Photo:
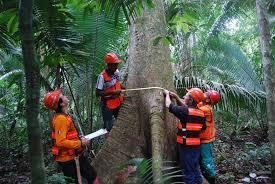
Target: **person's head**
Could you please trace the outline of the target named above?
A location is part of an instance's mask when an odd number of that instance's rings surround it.
[[[120,60],[119,59],[116,54],[112,53],[107,53],[104,59],[104,60],[107,65],[107,69],[111,72],[113,73],[117,70],[118,66],[118,64],[122,61]]]
[[[218,92],[214,90],[207,90],[209,91],[205,92],[205,104],[215,105],[220,100],[220,96],[219,92]]]
[[[204,94],[202,90],[198,88],[192,88],[188,90],[187,91],[187,92],[185,96],[184,97],[184,103],[189,107],[197,107],[197,104],[203,101],[204,99]]]
[[[68,99],[66,96],[61,95],[58,102],[58,105],[55,111],[57,112],[55,113],[65,113],[67,111],[68,105],[69,100]]]
[[[62,112],[66,110],[67,110],[68,105],[68,101],[69,102],[67,97],[62,95],[62,93],[61,89],[57,89],[57,90],[49,92],[45,95],[44,100],[44,105],[48,108],[57,112]]]
[[[118,63],[109,63],[108,65],[107,63],[107,68],[111,73],[115,73],[118,68]]]

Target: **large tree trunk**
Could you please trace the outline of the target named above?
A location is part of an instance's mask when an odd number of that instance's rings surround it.
[[[265,87],[266,91],[267,105],[267,112],[269,128],[269,137],[271,144],[271,157],[272,181],[275,182],[275,85],[274,62],[272,58],[271,39],[268,22],[266,12],[267,14],[266,5],[263,0],[256,0],[256,7],[257,11],[258,21],[260,36],[261,49],[262,55],[262,59],[264,78]]]
[[[140,157],[153,158],[153,162],[154,182],[157,183],[162,177],[161,171],[163,160],[175,160],[176,156],[176,145],[175,140],[176,134],[176,119],[169,113],[165,111],[162,90],[145,90],[147,91],[131,92],[127,93],[125,101],[120,110],[118,118],[114,125],[110,135],[105,144],[97,156],[94,164],[103,183],[112,183],[119,167],[131,158]],[[150,10],[146,9],[141,16],[134,20],[130,27],[129,69],[127,85],[127,88],[132,88],[157,86],[172,90],[173,89],[172,76],[172,69],[169,61],[170,55],[169,47],[161,42],[156,46],[153,46],[152,42],[156,37],[165,35],[166,27],[162,0],[154,0],[155,8]]]
[[[45,183],[45,171],[43,159],[43,155],[41,143],[41,136],[40,125],[38,119],[39,112],[40,84],[40,69],[38,64],[35,59],[32,28],[33,0],[21,0],[19,6],[19,21],[22,40],[22,44],[23,58],[26,80],[26,117],[28,134],[29,148],[29,152],[31,165],[32,183],[35,184],[41,184]]]

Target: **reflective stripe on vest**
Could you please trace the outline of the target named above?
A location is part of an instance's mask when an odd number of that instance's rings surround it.
[[[188,123],[186,123],[186,130],[189,131],[187,130],[194,131],[201,131],[202,127],[202,124]]]
[[[205,116],[203,111],[198,109],[188,108],[188,115],[192,116],[191,115],[202,117],[206,117]]]
[[[55,146],[53,146],[51,150],[52,154],[56,156],[59,155],[74,155],[75,154],[75,150],[73,149],[65,150],[65,151]]]
[[[104,70],[100,73],[102,74],[104,79],[104,83],[108,83],[109,84],[107,88],[104,90],[107,92],[116,91],[114,90],[119,90],[121,89],[121,85],[119,80],[116,79],[116,81],[112,86],[110,82],[113,79],[107,74],[106,70]],[[123,99],[122,95],[117,96],[119,97],[112,98],[111,94],[110,96],[105,96],[106,100],[106,106],[110,109],[114,109],[118,108],[121,104],[123,100]]]
[[[200,138],[186,138],[186,145],[200,145]]]
[[[178,143],[190,146],[200,145],[200,132],[203,126],[203,121],[205,117],[203,112],[201,110],[197,109],[188,108],[188,116],[187,121],[189,121],[185,123],[179,122],[178,125],[178,130],[177,141]],[[192,122],[192,120],[195,121],[194,119],[195,117],[196,121],[201,120],[201,122]],[[190,137],[190,136],[192,133],[194,137]]]

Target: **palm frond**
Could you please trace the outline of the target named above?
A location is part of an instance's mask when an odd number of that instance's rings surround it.
[[[222,13],[217,17],[210,30],[208,34],[209,37],[218,35],[221,30],[224,29],[225,23],[229,20],[235,17],[237,18],[241,12],[242,13],[245,14],[245,9],[248,7],[253,7],[254,5],[253,1],[247,0],[241,0],[243,1],[235,0],[229,0],[224,4]]]
[[[11,76],[20,74],[21,76],[23,74],[23,70],[19,69],[15,69],[17,70],[13,70],[1,76],[0,77],[0,81],[3,80],[4,80],[10,77]]]
[[[254,68],[252,67],[251,63],[240,48],[239,46],[228,41],[220,39],[215,37],[209,40],[209,42],[206,47],[206,52],[202,54],[194,64],[195,69],[200,71],[201,73],[208,72],[211,80],[215,80],[214,73],[217,76],[225,75],[229,76],[234,79],[235,83],[239,84],[243,86],[247,89],[251,91],[262,91],[264,88],[258,78]],[[225,82],[222,79],[221,82]],[[212,73],[212,78],[210,77]]]
[[[262,110],[263,113],[266,112],[266,95],[264,91],[250,91],[243,87],[239,85],[222,84],[217,82],[210,81],[206,81],[196,77],[189,77],[175,76],[174,81],[175,85],[180,94],[184,93],[183,89],[194,87],[198,87],[204,90],[205,91],[209,89],[213,89],[219,92],[221,95],[222,102],[218,105],[218,107],[224,110],[232,110],[239,107],[248,109],[252,112],[259,109]]]
[[[6,32],[8,31],[0,25],[0,45],[1,49],[5,50],[8,53],[16,55],[20,57],[22,57],[22,52],[21,48],[14,38]]]
[[[118,41],[125,32],[127,32],[127,28],[126,19],[121,15],[117,24],[115,24],[115,17],[107,17],[103,14],[88,15],[84,17],[80,14],[75,14],[75,29],[82,35],[83,39],[81,43],[83,52],[88,53],[88,57],[84,57],[78,58],[77,65],[77,70],[81,71],[83,72],[79,72],[80,76],[77,80],[77,78],[74,79],[75,84],[77,84],[76,89],[81,89],[81,86],[85,86],[89,80],[95,81],[98,75],[105,66],[103,59],[107,52],[112,52],[119,53],[120,51],[118,48]],[[93,72],[87,76],[86,72]]]
[[[150,184],[153,183],[152,161],[152,157],[151,159],[139,158],[135,158],[130,160],[122,167],[124,167],[128,165],[131,165],[136,166],[137,177],[139,178],[138,183],[146,184]],[[169,182],[167,183],[174,183],[179,180],[180,181],[183,175],[181,169],[178,167],[177,162],[173,161],[165,161],[163,162],[163,166],[161,169],[163,174],[163,178],[158,182],[162,184]],[[178,183],[182,183],[184,182],[176,182]]]
[[[128,24],[130,24],[130,19],[137,15],[141,13],[144,7],[146,7],[150,8],[154,7],[152,0],[141,1],[139,0],[101,0],[93,1],[91,0],[86,3],[84,7],[86,12],[92,12],[96,11],[99,13],[98,11],[103,12],[107,15],[115,18],[115,23],[119,22],[119,17],[121,13],[123,13],[126,20],[127,20]]]

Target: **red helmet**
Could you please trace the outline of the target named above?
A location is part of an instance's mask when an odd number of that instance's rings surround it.
[[[59,99],[61,95],[62,92],[61,89],[57,89],[57,90],[49,92],[45,95],[44,100],[44,105],[48,108],[52,110],[56,110],[58,106]]]
[[[112,53],[108,53],[108,55],[107,53],[104,59],[104,60],[106,64],[113,63],[119,63],[122,61],[120,60],[119,59],[116,54]]]
[[[214,106],[220,99],[220,95],[219,92],[218,92],[214,90],[208,90],[207,92],[211,101],[211,102]]]
[[[192,89],[187,89],[188,93],[190,93],[190,94],[194,100],[198,103],[202,102],[205,98],[204,95],[203,91],[201,89],[197,88],[190,88]]]

